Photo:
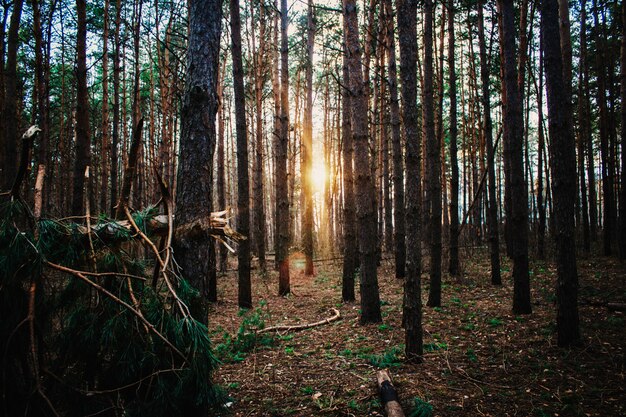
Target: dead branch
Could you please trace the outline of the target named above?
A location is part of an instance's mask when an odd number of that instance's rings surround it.
[[[332,308],[334,315],[328,318],[312,323],[297,325],[280,325],[268,327],[257,331],[257,334],[265,333],[275,331],[298,331],[315,327],[333,322],[339,320],[341,317],[340,311],[335,308]]]

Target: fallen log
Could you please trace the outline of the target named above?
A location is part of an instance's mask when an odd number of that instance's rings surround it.
[[[611,303],[607,303],[607,308],[611,311],[616,311],[625,312],[626,310],[626,305],[625,303],[609,302]]]
[[[377,380],[380,397],[385,410],[386,415],[389,417],[404,417],[405,415],[399,402],[397,392],[392,383],[388,370],[384,369],[377,372]]]
[[[339,320],[341,317],[340,311],[335,308],[332,308],[334,315],[328,318],[312,323],[297,325],[280,325],[268,327],[257,331],[257,334],[269,332],[274,331],[298,331],[315,327],[333,322]]]

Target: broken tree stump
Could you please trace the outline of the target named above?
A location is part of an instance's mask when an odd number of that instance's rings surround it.
[[[384,369],[377,372],[377,380],[381,401],[384,407],[386,415],[389,417],[404,417],[405,415],[399,402],[397,392],[392,383],[388,370]]]

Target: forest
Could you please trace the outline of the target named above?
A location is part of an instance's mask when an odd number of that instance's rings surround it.
[[[606,0],[2,0],[0,48],[0,417],[25,416],[513,416],[622,416],[626,408],[626,2]]]

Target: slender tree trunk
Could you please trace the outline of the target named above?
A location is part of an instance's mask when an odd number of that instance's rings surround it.
[[[528,267],[528,244],[527,215],[528,207],[527,188],[524,180],[523,157],[523,131],[522,106],[518,84],[518,77],[515,59],[516,55],[514,15],[515,15],[513,0],[498,0],[497,4],[501,17],[501,54],[503,58],[503,118],[504,126],[503,130],[505,169],[505,193],[508,189],[508,199],[505,195],[505,210],[507,214],[508,252],[513,261],[513,271],[514,289],[513,310],[515,314],[530,314],[532,310],[530,299],[530,287]]]
[[[571,75],[571,52],[569,56],[563,45],[568,43],[559,37],[570,32],[568,27],[559,29],[558,5],[556,0],[542,0],[541,25],[545,55],[550,144],[550,163],[552,178],[552,190],[554,211],[557,273],[557,323],[558,343],[562,348],[580,343],[579,320],[577,303],[578,283],[576,261],[574,217],[576,194],[576,176],[572,175],[576,168],[575,152],[571,113],[572,108],[571,101],[567,95],[571,88],[566,86],[568,67]],[[570,60],[570,64],[562,65],[566,59]]]
[[[403,103],[403,122],[406,144],[406,171],[407,175],[406,194],[406,247],[407,251],[406,268],[406,276],[404,286],[403,313],[403,322],[405,330],[405,353],[408,361],[421,362],[423,353],[422,311],[421,288],[421,172],[421,146],[418,123],[417,94],[417,56],[418,52],[417,37],[417,0],[398,0],[398,33],[399,31],[401,91]]]
[[[287,166],[289,134],[289,101],[288,90],[289,86],[288,51],[288,40],[287,36],[288,26],[288,13],[287,0],[281,0],[281,53],[280,120],[280,134],[277,140],[277,150],[275,171],[276,179],[276,211],[277,237],[278,241],[276,253],[276,258],[279,269],[279,295],[286,295],[290,293],[290,282],[288,249],[289,243],[289,206],[287,180]]]
[[[304,217],[302,234],[303,238],[304,253],[306,258],[305,275],[314,275],[313,262],[313,203],[312,180],[313,142],[312,143],[313,127],[312,119],[313,115],[313,67],[315,28],[315,19],[313,13],[313,0],[308,0],[307,25],[307,54],[305,63],[306,93],[306,99],[304,115],[303,144],[302,148],[304,165],[303,170],[304,175],[301,179],[302,183],[302,191],[304,195]]]
[[[390,100],[391,131],[392,135],[393,169],[393,210],[394,232],[394,240],[395,272],[396,278],[404,279],[406,275],[406,247],[405,238],[406,234],[405,219],[405,212],[404,169],[401,138],[400,109],[399,104],[397,80],[396,48],[394,32],[395,28],[391,0],[385,0],[385,7],[387,8],[388,26],[388,64]]]
[[[543,58],[543,54],[540,51],[539,61],[539,86],[537,91],[538,123],[538,180],[537,199],[539,218],[539,222],[537,234],[537,258],[541,260],[545,258],[545,241],[546,219],[546,210],[544,202],[544,151],[545,145],[544,124],[543,101],[543,75],[544,69]],[[541,39],[540,49],[543,50],[543,39]]]
[[[7,43],[6,68],[4,70],[4,85],[5,89],[4,98],[4,106],[2,114],[3,119],[2,121],[3,129],[2,136],[4,148],[2,149],[4,154],[3,169],[2,189],[6,190],[10,188],[14,180],[17,173],[18,147],[18,129],[19,125],[18,108],[18,101],[19,97],[17,93],[18,84],[17,67],[17,52],[21,43],[19,39],[19,30],[23,5],[23,0],[15,0],[13,3],[13,10],[11,15]]]
[[[355,180],[355,190],[359,198],[356,205],[360,261],[361,319],[361,324],[378,322],[382,321],[380,306],[376,261],[376,248],[377,240],[376,225],[375,192],[370,175],[370,163],[367,127],[367,104],[364,88],[360,46],[359,41],[357,10],[355,0],[343,0],[343,17],[346,21],[346,43],[348,54],[348,61],[352,107],[352,116],[351,123],[354,141]]]
[[[81,216],[85,214],[84,209],[85,187],[89,188],[89,184],[85,184],[85,168],[91,165],[91,157],[89,129],[89,108],[87,84],[86,41],[87,30],[86,13],[86,0],[76,0],[77,18],[77,68],[76,72],[77,92],[76,121],[76,157],[74,165],[73,174],[72,214],[76,216]],[[89,198],[89,192],[86,197]]]
[[[621,102],[621,183],[620,208],[620,227],[619,238],[620,260],[626,260],[626,2],[622,2],[622,17],[621,53],[620,72]]]
[[[180,160],[178,166],[178,183],[176,195],[176,221],[180,226],[200,218],[208,218],[212,209],[212,163],[216,139],[215,124],[217,105],[218,63],[219,59],[222,12],[222,0],[189,0],[189,32],[186,81],[182,104],[181,119]],[[176,240],[174,247],[183,274],[193,286],[199,289],[204,296],[208,295],[208,280],[212,263],[207,254],[210,249],[209,238]],[[203,322],[207,320],[204,301],[197,300],[196,318]]]
[[[230,0],[230,13],[234,90],[237,145],[237,188],[238,192],[237,203],[237,231],[245,236],[249,236],[250,229],[249,206],[249,187],[248,142],[247,133],[243,66],[242,57],[241,25],[239,0]],[[240,308],[252,308],[252,301],[250,271],[250,238],[239,242],[238,251],[238,304]]]
[[[109,175],[110,173],[109,166],[111,155],[111,146],[109,142],[109,104],[108,71],[109,61],[108,52],[109,22],[109,16],[110,0],[105,0],[103,21],[102,54],[102,114],[101,133],[102,137],[101,148],[101,179],[100,202],[100,210],[105,213],[108,208],[107,204]]]
[[[110,175],[111,181],[110,214],[115,213],[115,206],[118,200],[118,151],[120,131],[120,88],[121,58],[120,54],[121,46],[120,36],[121,26],[121,0],[116,0],[116,7],[115,28],[114,37],[114,59],[113,84],[114,91],[113,104],[113,122],[111,152],[111,171]]]
[[[226,68],[226,59],[224,59],[218,78],[218,111],[217,109],[218,125],[217,164],[217,201],[219,210],[225,210],[227,206],[226,201],[225,157],[225,126],[224,96],[223,92],[224,88],[224,80]],[[219,252],[220,254],[218,263],[219,269],[224,274],[227,270],[228,250],[222,245]]]
[[[435,132],[434,120],[433,87],[433,4],[432,0],[425,0],[424,11],[424,77],[422,85],[424,99],[423,106],[423,122],[426,144],[427,166],[427,190],[425,204],[428,212],[430,261],[430,287],[428,301],[428,306],[433,307],[441,306],[441,219],[442,215],[441,198],[441,162],[440,147]]]
[[[450,147],[451,180],[450,187],[450,248],[449,273],[454,276],[459,275],[459,261],[458,240],[459,228],[458,205],[459,174],[457,156],[457,103],[455,57],[455,41],[454,24],[455,8],[453,0],[449,0],[448,7],[448,60],[449,82],[450,112],[450,129],[449,133]]]
[[[343,166],[343,181],[344,203],[343,217],[344,221],[344,249],[342,283],[342,301],[355,301],[355,295],[354,286],[355,284],[355,276],[358,259],[358,244],[356,232],[356,223],[353,169],[353,139],[351,125],[351,102],[350,91],[348,87],[350,84],[350,74],[348,64],[348,55],[345,38],[347,23],[343,18],[344,38],[344,52],[342,70],[343,79],[342,98],[342,136],[343,146],[342,150]]]
[[[587,62],[586,49],[586,17],[585,2],[581,5],[580,28],[580,58],[578,84],[578,118],[579,116],[577,145],[578,155],[578,170],[581,200],[583,229],[583,249],[585,253],[590,253],[590,227],[588,199],[585,171],[585,146],[590,140],[590,116],[587,111],[588,90],[585,90],[585,82]],[[588,155],[588,160],[594,157],[592,155]]]

